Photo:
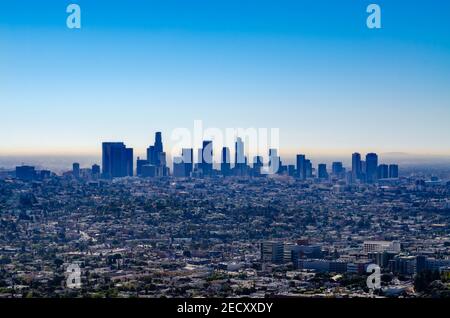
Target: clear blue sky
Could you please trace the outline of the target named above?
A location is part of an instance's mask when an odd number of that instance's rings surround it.
[[[353,151],[405,152],[428,154],[450,154],[450,2],[439,0],[404,1],[322,0],[215,0],[99,1],[1,0],[0,5],[0,154],[99,153],[101,140],[122,140],[141,154],[152,141],[154,132],[160,129],[166,142],[172,129],[178,127],[191,128],[195,119],[203,119],[205,127],[280,127],[281,146],[287,153],[346,153]],[[369,30],[366,26],[366,6],[377,2],[382,8],[382,30]],[[70,2],[81,5],[82,30],[71,30],[66,27],[66,7]]]

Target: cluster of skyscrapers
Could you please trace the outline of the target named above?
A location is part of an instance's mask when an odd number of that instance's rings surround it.
[[[378,163],[378,155],[374,153],[368,153],[363,161],[360,153],[353,153],[352,158],[352,170],[347,172],[342,162],[333,162],[329,172],[325,163],[320,163],[315,171],[311,161],[303,154],[297,154],[296,159],[296,165],[283,165],[276,149],[269,149],[269,159],[267,167],[264,167],[263,156],[254,156],[252,166],[249,165],[242,138],[238,137],[235,142],[234,161],[233,168],[229,147],[223,147],[221,153],[220,171],[213,168],[213,143],[210,139],[203,141],[202,148],[198,149],[197,163],[194,163],[194,148],[183,148],[180,156],[174,158],[172,174],[168,167],[162,141],[162,132],[156,132],[154,144],[147,149],[147,159],[137,158],[136,175],[142,177],[162,177],[172,175],[176,177],[207,177],[219,175],[226,176],[259,176],[269,173],[287,175],[304,180],[312,178],[326,180],[332,177],[338,179],[346,179],[353,182],[373,183],[381,179],[394,179],[399,177],[399,169],[397,164],[386,165]],[[133,149],[127,148],[123,142],[104,142],[102,152],[102,178],[109,178],[134,176],[133,163]],[[74,168],[74,173],[78,170]]]
[[[79,163],[74,163],[71,173],[75,178],[82,178],[86,176],[95,179],[101,178],[106,179],[135,176],[142,177],[163,177],[171,175],[175,177],[196,177],[229,176],[251,176],[255,177],[270,174],[288,175],[303,180],[315,178],[321,180],[335,179],[340,180],[345,180],[349,183],[357,182],[364,183],[374,183],[380,180],[399,178],[399,167],[395,164],[379,164],[378,154],[368,153],[363,161],[360,153],[353,153],[351,171],[347,171],[342,162],[333,162],[329,172],[325,163],[318,164],[317,169],[313,168],[312,162],[303,154],[297,154],[296,159],[296,164],[284,165],[276,149],[269,149],[268,165],[264,165],[263,156],[258,155],[253,158],[252,166],[248,163],[243,140],[239,137],[235,140],[234,159],[232,167],[231,153],[229,147],[223,147],[221,152],[220,169],[215,169],[213,162],[213,143],[210,139],[203,141],[202,148],[198,149],[196,164],[194,160],[194,148],[183,148],[180,156],[174,157],[172,173],[167,165],[166,155],[164,151],[161,132],[156,132],[154,144],[147,148],[146,159],[137,158],[135,171],[134,164],[133,148],[129,148],[122,142],[103,142],[102,147],[102,167],[95,164],[89,169],[80,169]],[[50,176],[51,172],[46,170],[37,171],[31,166],[17,166],[16,171],[16,178],[26,181],[45,179]]]
[[[169,169],[166,163],[166,154],[163,149],[162,137],[161,132],[157,132],[155,136],[155,140],[154,145],[147,148],[147,159],[140,159],[138,156],[137,163],[137,167],[136,172],[138,176],[147,177],[161,177],[169,175]]]
[[[354,153],[352,156],[352,177],[356,180],[363,181],[369,183],[373,183],[380,179],[398,178],[399,174],[399,169],[398,165],[394,164],[389,165],[383,164],[378,165],[378,155],[374,153],[368,153],[366,156],[365,161],[361,160],[361,155],[358,153]]]

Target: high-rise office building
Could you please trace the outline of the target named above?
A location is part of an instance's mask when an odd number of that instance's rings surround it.
[[[299,154],[296,157],[297,176],[299,178],[303,180],[307,179],[306,178],[306,167],[305,162],[306,158],[305,155]]]
[[[104,142],[102,145],[102,173],[104,178],[109,178],[124,177],[130,175],[130,166],[132,170],[133,163],[130,164],[130,159],[132,162],[133,153],[131,148],[126,148],[123,142]]]
[[[211,176],[212,175],[213,167],[213,144],[211,140],[206,140],[208,141],[203,141],[202,152],[202,169],[203,175],[207,176]]]
[[[16,178],[23,181],[31,181],[35,179],[36,178],[36,174],[35,167],[31,166],[26,166],[22,165],[24,166],[17,166],[15,170]]]
[[[155,140],[154,145],[150,146],[147,150],[147,161],[152,165],[158,166],[161,165],[160,160],[161,153],[163,153],[163,149],[162,138],[161,132],[156,132],[155,135]]]
[[[361,155],[358,153],[353,153],[352,156],[352,175],[354,180],[361,180],[362,178],[362,174]]]
[[[235,161],[234,174],[240,176],[244,175],[246,172],[246,166],[247,162],[246,161],[244,143],[240,137],[237,137],[235,144]]]
[[[364,241],[363,244],[363,249],[364,253],[374,252],[393,251],[399,253],[401,250],[401,245],[399,241]]]
[[[381,164],[378,166],[377,177],[379,179],[385,179],[389,178],[389,166],[385,164]]]
[[[261,260],[264,262],[279,264],[284,262],[284,246],[283,242],[275,241],[266,241],[261,243],[260,247],[261,253]]]
[[[198,160],[196,167],[196,168],[201,169],[202,169],[203,161],[203,150],[204,149],[200,148],[198,149],[197,150],[197,162]]]
[[[158,177],[157,166],[153,165],[152,165],[146,164],[148,165],[143,165],[141,168],[141,177]]]
[[[288,175],[292,177],[295,177],[296,169],[295,170],[295,165],[288,165],[287,168]]]
[[[156,132],[155,135],[155,139],[154,148],[156,153],[162,153],[163,151],[162,136],[161,132]]]
[[[416,273],[420,273],[426,270],[427,268],[427,260],[426,256],[422,255],[417,255],[416,258]]]
[[[332,174],[337,177],[339,178],[343,178],[345,175],[345,171],[343,167],[343,163],[341,162],[333,162],[332,165]]]
[[[153,146],[149,146],[147,149],[147,162],[152,165],[156,165],[156,156],[155,147]]]
[[[126,175],[129,176],[133,176],[134,174],[134,163],[133,148],[127,148],[125,149],[126,153]]]
[[[142,176],[142,168],[144,165],[148,165],[150,164],[148,160],[146,160],[140,159],[138,156],[136,164],[136,175],[138,176]]]
[[[378,166],[378,155],[374,153],[368,153],[366,156],[366,180],[368,183],[372,183],[376,182],[377,178]]]
[[[399,176],[399,166],[396,164],[392,164],[390,165],[389,166],[389,178],[398,178]]]
[[[305,162],[305,166],[306,178],[312,178],[313,174],[312,162],[308,159],[306,159]]]
[[[93,166],[92,164],[91,171],[92,175],[98,177],[100,174],[100,166],[96,164],[94,164]]]
[[[328,179],[327,165],[325,164],[319,164],[318,167],[318,178],[321,179]]]
[[[158,154],[158,162],[160,167],[166,167],[167,163],[166,158],[166,154],[165,152],[161,152],[159,153]]]
[[[263,157],[261,156],[255,156],[253,160],[253,175],[256,176],[260,176],[261,174],[261,170],[263,167]]]
[[[73,163],[72,168],[72,174],[75,178],[79,178],[80,176],[80,164],[78,163]]]
[[[230,149],[228,147],[224,147],[222,148],[221,161],[221,172],[223,176],[229,176],[231,173],[230,153]]]
[[[189,177],[191,174],[193,170],[193,149],[191,148],[183,148],[182,151],[182,161],[184,165],[184,171],[185,177]]]
[[[366,181],[366,162],[365,160],[361,160],[361,179],[362,181]]]
[[[157,175],[158,177],[167,176],[169,175],[169,170],[167,166],[166,155],[166,153],[164,152],[160,152],[158,155],[158,161],[159,165],[156,167]]]
[[[153,172],[155,172],[155,177],[159,177],[168,175],[169,168],[168,170],[166,163],[166,154],[163,150],[162,136],[161,132],[155,132],[155,140],[154,145],[147,147],[147,161],[149,166],[154,166],[154,168],[148,169],[150,168],[145,169],[146,173],[145,174],[146,177],[152,176]],[[145,165],[141,165],[140,169],[140,173],[143,174],[143,169],[141,168]]]
[[[173,161],[173,176],[176,177],[186,177],[186,171],[184,162],[182,157],[175,157]]]

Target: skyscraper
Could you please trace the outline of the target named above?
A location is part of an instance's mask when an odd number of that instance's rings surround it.
[[[150,164],[151,165],[159,166],[161,164],[160,161],[160,154],[163,153],[163,149],[162,138],[161,132],[156,132],[155,135],[155,140],[154,145],[147,148],[147,160]]]
[[[342,178],[344,174],[343,162],[333,162],[332,165],[332,174],[337,177],[340,178]]]
[[[240,137],[237,137],[235,144],[235,174],[238,175],[243,175],[245,170],[246,162],[245,154],[244,149],[244,143]]]
[[[263,166],[263,157],[261,156],[255,156],[253,160],[253,171],[255,176],[260,176],[261,174],[261,170]]]
[[[155,135],[155,139],[154,148],[157,154],[158,153],[162,153],[163,151],[162,136],[161,132],[156,132]]]
[[[173,176],[176,177],[186,177],[186,174],[185,165],[182,157],[175,157],[173,161]]]
[[[136,166],[136,172],[137,176],[141,176],[142,174],[142,168],[144,165],[148,165],[149,163],[149,161],[147,160],[140,159],[138,156]]]
[[[391,164],[390,166],[389,164],[389,178],[398,178],[399,176],[399,166],[395,164]]]
[[[361,160],[361,179],[359,179],[365,182],[366,180],[366,162],[365,160]]]
[[[307,178],[311,178],[313,175],[313,170],[311,161],[308,159],[306,159],[304,163],[305,163],[305,177]]]
[[[80,164],[78,163],[73,163],[72,168],[72,174],[75,178],[79,178],[80,176]]]
[[[151,146],[147,148],[147,160],[150,165],[156,165],[156,163],[155,148],[154,146]]]
[[[189,177],[190,176],[192,171],[193,171],[193,149],[191,148],[183,148],[182,151],[182,161],[184,165],[184,171],[185,177]]]
[[[306,159],[305,155],[299,154],[298,154],[296,158],[297,173],[297,177],[301,179],[301,180],[305,180],[306,178],[306,167],[305,163]]]
[[[208,176],[212,175],[213,165],[213,145],[211,140],[206,140],[208,141],[203,141],[202,154],[202,167],[203,175]]]
[[[318,167],[318,178],[321,179],[328,179],[328,175],[327,168],[326,164],[319,164]]]
[[[123,142],[104,142],[102,145],[102,173],[104,178],[108,178],[123,177],[129,175],[130,166],[132,170],[133,163],[129,164],[130,159],[132,162],[133,153],[132,149],[125,146]]]
[[[133,152],[133,148],[127,148],[125,149],[126,153],[126,175],[129,176],[133,176],[134,174],[134,161]]]
[[[295,170],[295,165],[288,165],[287,168],[288,175],[292,177],[295,177],[296,169]]]
[[[384,164],[380,164],[378,167],[377,172],[377,178],[380,179],[385,179],[389,178],[389,169],[388,165]]]
[[[204,149],[200,148],[198,149],[197,150],[197,161],[198,161],[196,165],[196,168],[201,169],[202,169],[203,161],[203,150]]]
[[[284,246],[283,242],[273,241],[265,241],[260,244],[261,258],[261,260],[264,262],[274,263],[278,264],[279,263],[283,263],[284,259]]]
[[[94,164],[93,166],[92,164],[91,171],[92,175],[95,176],[99,176],[100,174],[100,166],[96,164]]]
[[[230,153],[230,151],[228,147],[224,147],[222,148],[221,161],[221,172],[223,176],[229,176],[231,172]]]
[[[35,179],[36,178],[36,174],[35,167],[33,166],[27,166],[21,165],[23,166],[17,166],[15,170],[16,176],[16,178],[21,180],[24,181],[31,181]]]
[[[143,165],[141,168],[141,177],[156,177],[158,176],[157,171],[157,166],[148,164],[147,165]]]
[[[353,153],[352,156],[352,171],[353,179],[356,180],[361,180],[362,178],[362,174],[361,155],[358,153]]]
[[[366,156],[366,180],[368,183],[372,183],[376,182],[377,178],[378,160],[378,155],[374,153],[368,153]]]
[[[147,147],[147,160],[149,165],[154,167],[150,169],[146,169],[146,175],[149,176],[155,171],[155,176],[159,177],[168,175],[168,169],[166,165],[166,155],[163,149],[162,136],[161,132],[155,132],[155,140],[154,145]],[[152,173],[148,173],[150,170]],[[139,170],[142,172],[142,169]]]

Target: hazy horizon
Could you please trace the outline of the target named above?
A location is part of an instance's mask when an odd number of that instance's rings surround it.
[[[81,168],[89,168],[94,164],[101,165],[101,154],[96,155],[44,155],[4,156],[0,155],[0,169],[13,169],[18,165],[33,165],[40,169],[49,169],[56,173],[60,173],[71,170],[72,163],[76,162],[80,163]],[[443,156],[403,154],[378,153],[380,163],[392,164],[391,163],[399,164],[401,168],[412,168],[416,167],[435,168],[450,168],[450,156]],[[330,155],[326,156],[306,153],[307,158],[311,159],[315,169],[319,163],[326,163],[331,170],[331,163],[335,161],[342,161],[345,167],[351,168],[351,154],[345,155]],[[284,164],[295,164],[295,157],[281,152],[281,158]],[[145,159],[145,153],[139,153],[134,157],[140,156]],[[169,166],[173,165],[170,158],[168,161]],[[220,168],[216,163],[215,168]],[[363,157],[366,154],[362,153]]]

